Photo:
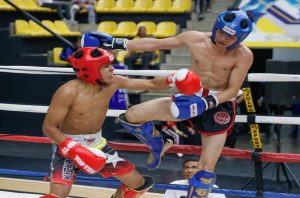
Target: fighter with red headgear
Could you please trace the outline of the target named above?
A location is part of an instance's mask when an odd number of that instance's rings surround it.
[[[250,49],[242,43],[252,30],[252,23],[253,19],[244,11],[233,8],[220,13],[211,32],[186,31],[173,37],[161,39],[148,38],[128,40],[124,38],[115,38],[104,33],[94,32],[87,33],[82,37],[82,46],[101,46],[109,49],[113,49],[135,51],[153,51],[161,49],[171,49],[183,47],[187,48],[191,55],[192,63],[191,70],[201,77],[202,90],[199,94],[189,96],[180,94],[175,95],[171,98],[161,98],[150,101],[134,106],[127,110],[125,115],[119,116],[123,125],[130,130],[134,130],[134,126],[146,124],[152,120],[161,120],[168,121],[176,119],[186,119],[197,116],[196,130],[201,134],[202,143],[203,147],[198,167],[199,171],[191,181],[191,187],[188,197],[206,197],[215,182],[215,175],[213,171],[225,142],[227,136],[230,132],[234,122],[235,114],[235,98],[242,84],[253,61],[253,55]],[[201,196],[195,193],[200,192]]]
[[[115,177],[123,182],[113,197],[126,198],[139,197],[153,186],[154,182],[153,178],[148,176],[142,176],[135,170],[135,166],[106,144],[106,139],[102,137],[102,128],[109,106],[110,100],[117,89],[152,90],[164,90],[169,88],[165,78],[159,78],[150,80],[140,79],[132,79],[118,75],[113,74],[114,67],[111,64],[114,59],[113,54],[109,51],[94,47],[86,47],[78,50],[68,59],[73,68],[78,78],[70,81],[58,88],[53,96],[43,124],[43,132],[54,142],[53,147],[54,151],[51,164],[51,172],[49,176],[51,183],[50,193],[43,197],[67,197],[74,182],[78,171],[81,170],[88,174],[93,174],[98,173],[104,177]],[[193,78],[193,72],[186,72],[178,71],[179,79],[175,78],[175,84],[190,82],[189,78]],[[160,146],[162,141],[161,136],[156,136],[148,134],[145,139],[152,144]],[[164,147],[162,144],[161,153]],[[187,78],[182,78],[185,74]]]

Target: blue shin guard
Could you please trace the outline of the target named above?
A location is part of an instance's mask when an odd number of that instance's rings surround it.
[[[164,141],[162,136],[154,127],[154,126],[152,122],[147,122],[143,124],[132,124],[127,122],[125,116],[125,114],[121,114],[119,117],[120,123],[122,126],[128,130],[140,140],[144,143],[149,146],[150,150],[149,158],[148,159],[146,164],[148,169],[152,170],[157,168],[160,164],[162,155],[164,154]]]
[[[205,170],[200,170],[202,171],[199,171],[190,179],[189,184],[190,184],[189,187],[187,198],[207,198],[215,183],[216,179],[216,174],[213,172]]]

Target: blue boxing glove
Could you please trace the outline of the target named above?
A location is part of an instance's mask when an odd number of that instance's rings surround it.
[[[78,49],[71,47],[67,46],[64,48],[63,49],[60,55],[60,59],[66,61],[68,60],[69,56],[70,56]]]
[[[179,119],[188,119],[199,115],[203,113],[205,110],[213,108],[217,106],[218,104],[218,100],[216,96],[214,95],[210,95],[203,97],[196,95],[189,95],[177,94],[172,97],[172,102],[170,108],[172,116]]]
[[[127,50],[127,45],[128,39],[124,38],[115,38],[108,34],[99,32],[89,32],[84,34],[81,40],[81,46],[84,47],[99,47],[110,50]]]

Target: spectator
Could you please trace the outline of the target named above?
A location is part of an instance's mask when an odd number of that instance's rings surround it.
[[[253,100],[255,108],[257,114],[262,115],[270,115],[270,112],[269,107],[266,101],[265,92],[265,83],[263,82],[259,82],[261,83],[251,83],[251,86],[254,87],[250,89],[255,90],[255,92],[252,92],[253,96]],[[265,134],[265,137],[270,137],[271,131],[271,124],[268,124],[264,123],[259,125],[262,134]]]
[[[299,95],[297,94],[298,95],[294,95],[293,98],[293,102],[291,107],[291,111],[293,116],[299,116],[300,114],[300,104]],[[290,134],[291,137],[297,138],[298,136],[298,125],[292,125],[292,132]]]
[[[127,55],[125,57],[124,61],[127,66],[129,70],[131,70],[135,69],[134,65],[138,59],[141,59],[142,63],[142,65],[140,69],[144,69],[145,70],[149,69],[151,62],[157,58],[157,54],[156,56],[155,52],[151,52],[133,51],[128,51]],[[140,26],[138,29],[138,31],[137,36],[133,39],[135,39],[151,37],[153,36],[147,34],[147,30],[145,26]]]
[[[205,9],[205,11],[204,8],[204,0],[195,0],[195,9],[198,14],[198,20],[202,20],[204,18],[204,10],[205,12],[211,12],[211,0],[206,0]]]
[[[188,180],[189,181],[197,171],[198,161],[198,159],[188,159],[183,162],[183,172],[182,172],[185,179],[183,180],[177,180],[172,182],[171,184],[187,185],[189,184]],[[186,191],[178,190],[167,190],[165,193],[164,198],[184,198],[187,196],[187,192]],[[208,198],[225,198],[225,195],[221,194],[214,193],[210,193],[208,196]],[[213,187],[217,187],[216,185]]]
[[[179,121],[177,126],[179,130],[187,134],[187,138],[186,136],[183,140],[183,144],[186,145],[201,145],[201,136],[197,133],[195,129],[195,125],[197,121],[195,118],[189,118],[191,119],[183,120]]]
[[[57,13],[61,20],[68,21],[70,18],[70,9],[71,5],[72,5],[70,1],[66,0],[67,1],[62,1],[44,0],[39,0],[37,1],[39,5],[39,6],[44,7],[55,9],[57,10]]]
[[[178,129],[177,124],[179,122],[169,121],[167,122],[163,122],[162,129],[163,136],[164,135],[168,137],[166,138],[172,138],[172,139],[174,143],[175,144],[179,145],[182,141],[181,142],[181,137],[187,138],[189,136],[183,132],[182,131]],[[177,153],[178,158],[179,157],[181,157],[184,155],[181,153]]]
[[[70,14],[71,18],[70,22],[71,24],[75,24],[79,23],[75,20],[75,16],[78,11],[81,13],[82,13],[85,11],[89,12],[88,13],[88,23],[91,24],[95,24],[96,22],[96,15],[94,7],[95,0],[72,0],[73,4],[70,10]]]

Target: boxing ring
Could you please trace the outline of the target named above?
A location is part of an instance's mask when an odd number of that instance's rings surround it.
[[[236,149],[224,148],[220,157],[228,157],[253,161],[255,169],[256,191],[241,190],[233,189],[224,189],[214,188],[212,192],[225,194],[229,196],[252,197],[272,197],[276,198],[293,197],[300,197],[300,194],[283,193],[264,191],[263,186],[263,171],[262,162],[289,163],[300,163],[300,154],[283,153],[263,152],[258,125],[260,123],[287,124],[300,125],[300,117],[280,116],[262,116],[256,115],[248,82],[300,82],[300,75],[272,74],[256,74],[248,74],[247,81],[244,85],[243,91],[249,115],[236,115],[235,122],[248,123],[250,127],[251,134],[254,151]],[[81,181],[92,185],[109,186],[109,188],[103,188],[87,186],[74,185],[70,196],[83,197],[93,197],[96,193],[109,197],[113,194],[114,190],[110,188],[117,188],[120,184],[118,180],[110,179],[97,178],[86,176],[78,176],[77,181]],[[44,194],[42,193],[48,193],[49,186],[48,182],[0,177],[0,190],[17,191],[16,185],[19,191]],[[57,68],[30,66],[0,66],[0,72],[21,74],[52,75],[74,75],[72,68]],[[12,111],[28,113],[46,113],[49,106],[32,105],[14,104],[0,103],[0,111]],[[49,144],[52,142],[46,137],[38,137],[22,135],[13,135],[4,133],[0,135],[0,141],[28,142],[42,144]],[[143,144],[133,143],[127,143],[109,142],[108,144],[117,151],[138,152],[148,152],[149,150],[147,146]],[[175,71],[172,70],[161,70],[157,71],[149,70],[134,71],[126,70],[115,70],[113,73],[123,75],[158,76],[165,76]],[[9,169],[0,169],[0,174],[12,177],[26,176],[27,178],[34,177],[43,178],[48,173]],[[199,155],[201,150],[201,146],[181,145],[173,145],[166,153],[180,153],[192,155]],[[160,190],[170,189],[187,190],[189,186],[156,183],[153,188]],[[109,110],[106,116],[116,117],[125,110]],[[162,194],[148,192],[142,197],[163,197]],[[298,187],[300,187],[299,180],[291,175]],[[2,196],[0,191],[0,197]],[[21,197],[26,198],[26,196]]]

